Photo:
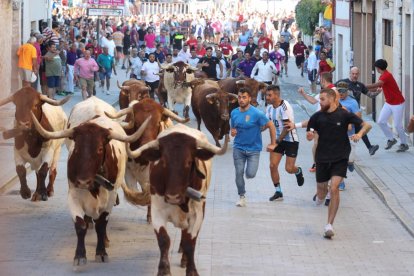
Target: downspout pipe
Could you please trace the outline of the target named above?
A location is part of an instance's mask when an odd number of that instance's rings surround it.
[[[376,1],[374,0],[372,2],[372,79],[372,83],[375,83],[376,81],[375,67],[374,65],[376,57]],[[375,97],[372,101],[372,118],[375,123],[376,121],[376,101]]]

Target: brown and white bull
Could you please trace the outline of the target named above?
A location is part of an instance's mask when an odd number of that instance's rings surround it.
[[[128,107],[131,102],[135,100],[139,101],[145,98],[149,98],[149,94],[150,88],[146,86],[145,82],[140,80],[132,79],[123,82],[122,86],[120,85],[118,81],[117,80],[117,85],[120,90],[119,99],[119,103],[120,109],[123,109]]]
[[[44,138],[51,139],[58,139],[67,138],[73,141],[69,144],[69,153],[67,166],[68,186],[68,203],[71,215],[74,222],[77,238],[77,245],[73,265],[76,267],[86,264],[85,236],[87,232],[87,218],[92,218],[95,223],[95,228],[97,235],[97,243],[95,261],[100,262],[108,262],[108,255],[105,248],[108,242],[106,231],[109,215],[116,201],[118,188],[122,187],[126,197],[140,198],[141,194],[132,191],[124,184],[124,176],[127,157],[126,153],[125,142],[130,143],[138,139],[142,134],[149,120],[142,124],[141,128],[132,135],[128,136],[118,122],[113,121],[100,113],[102,107],[94,103],[101,103],[92,97],[83,102],[80,106],[83,111],[89,110],[83,114],[76,112],[81,109],[75,105],[68,122],[72,126],[65,130],[53,132],[45,130],[34,118],[35,126]],[[82,122],[83,115],[92,113],[97,110],[96,116],[90,120]],[[96,178],[105,180],[105,186]]]
[[[127,115],[127,121],[133,121],[133,128],[126,130],[127,134],[134,132],[142,126],[146,119],[151,118],[141,137],[136,141],[130,144],[130,150],[136,150],[141,146],[156,139],[159,133],[165,129],[173,125],[171,120],[183,123],[187,122],[189,120],[180,117],[168,109],[163,107],[154,100],[147,98],[149,99],[144,99],[128,108],[120,111],[114,116],[108,115],[110,117],[114,119]],[[139,202],[132,202],[133,204],[140,205],[148,205],[147,220],[150,224],[151,220],[151,213],[149,193],[149,161],[139,157],[134,159],[128,159],[125,175],[125,179],[126,183],[130,188],[137,189],[137,183],[139,183],[142,191],[146,194],[148,194],[148,198]]]
[[[194,72],[199,69],[193,67],[181,61],[172,64],[164,65],[161,67],[164,71],[163,76],[163,80],[164,86],[167,91],[167,96],[168,108],[173,111],[175,111],[174,107],[176,103],[183,103],[184,105],[183,115],[185,118],[189,118],[189,109],[191,102],[191,94],[192,90],[189,84],[191,81],[195,79]]]
[[[192,110],[197,120],[198,126],[198,130],[200,130],[201,121],[203,121],[207,129],[212,135],[215,141],[216,146],[220,146],[219,140],[223,138],[225,134],[228,134],[230,129],[229,121],[230,117],[230,105],[237,102],[237,96],[227,92],[220,88],[216,81],[206,80],[200,83],[197,79],[197,84],[193,87],[192,100],[191,99]]]
[[[16,110],[15,115],[14,128],[3,133],[4,138],[14,138],[15,142],[14,149],[14,156],[17,174],[21,183],[20,194],[23,199],[27,199],[31,197],[31,191],[27,184],[25,163],[29,163],[32,169],[36,172],[37,180],[37,184],[36,189],[31,199],[33,201],[46,200],[53,195],[54,191],[53,185],[57,174],[56,168],[60,153],[63,139],[55,140],[46,139],[40,135],[34,126],[30,111],[32,112],[43,127],[50,131],[59,131],[65,129],[67,118],[63,110],[60,106],[69,100],[69,96],[59,101],[53,100],[39,93],[34,89],[30,87],[26,87],[19,90],[14,94],[5,99],[0,100],[0,106],[12,102],[15,104]],[[46,189],[45,182],[49,172],[49,182]]]
[[[170,266],[168,254],[170,246],[170,238],[166,230],[168,221],[173,223],[175,227],[182,228],[182,233],[180,247],[183,253],[181,261],[181,266],[186,268],[187,275],[198,275],[194,260],[194,252],[197,238],[204,218],[205,202],[211,178],[211,158],[215,155],[221,155],[226,152],[228,141],[228,135],[223,148],[219,148],[209,143],[205,135],[199,131],[178,123],[159,134],[157,139],[144,145],[133,152],[128,152],[131,158],[141,157],[149,161],[155,161],[151,164],[150,175],[152,214],[152,222],[160,250],[160,259],[158,269],[158,275],[170,275]],[[200,194],[198,200],[188,197],[193,192]]]

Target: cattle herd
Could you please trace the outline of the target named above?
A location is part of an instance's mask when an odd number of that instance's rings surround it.
[[[160,250],[158,275],[171,275],[168,255],[170,239],[166,229],[167,221],[182,230],[180,249],[182,253],[181,266],[186,268],[186,275],[198,275],[194,260],[195,243],[204,218],[205,200],[211,177],[211,160],[214,155],[222,155],[227,151],[230,111],[237,106],[237,90],[246,85],[253,93],[253,104],[257,104],[255,95],[265,85],[253,79],[227,79],[218,81],[195,77],[196,69],[180,61],[164,67],[161,74],[164,91],[159,91],[158,98],[166,97],[169,109],[149,97],[149,89],[144,82],[131,79],[118,86],[120,90],[119,99],[120,111],[96,97],[91,97],[75,105],[67,117],[61,106],[68,101],[69,96],[59,101],[50,99],[30,87],[23,88],[7,98],[0,100],[0,106],[12,102],[16,107],[14,127],[2,133],[5,139],[15,138],[14,150],[16,169],[20,182],[20,196],[33,201],[44,201],[53,196],[53,186],[57,173],[56,168],[62,144],[65,143],[69,153],[67,163],[68,193],[68,204],[77,235],[77,244],[73,263],[75,267],[86,264],[85,236],[89,225],[94,223],[97,235],[96,262],[108,262],[106,249],[109,245],[106,228],[112,208],[119,203],[117,189],[122,188],[126,200],[135,205],[148,206],[147,221],[153,225]],[[36,189],[32,196],[26,180],[26,166],[28,162],[38,178]],[[198,124],[198,130],[183,125],[189,120],[190,103]],[[210,144],[200,129],[201,120],[212,135],[216,145]],[[184,104],[183,117],[178,116],[174,109],[175,102]],[[44,183],[48,174],[49,178],[48,186]],[[224,144],[221,148],[219,141],[224,138]]]

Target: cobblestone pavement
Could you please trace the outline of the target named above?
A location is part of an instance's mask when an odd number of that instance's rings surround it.
[[[414,239],[404,228],[396,217],[363,179],[355,172],[349,173],[346,190],[341,193],[341,204],[335,224],[336,236],[330,241],[321,237],[327,218],[326,206],[315,207],[312,200],[315,190],[315,176],[307,171],[311,164],[311,143],[306,141],[304,130],[298,130],[301,141],[297,162],[305,171],[305,183],[303,187],[297,186],[295,177],[284,172],[283,159],[280,167],[281,183],[285,198],[283,202],[269,202],[268,198],[275,192],[270,178],[268,153],[262,152],[259,169],[256,177],[247,181],[247,208],[236,208],[237,193],[235,185],[231,146],[224,156],[214,158],[212,183],[207,200],[205,220],[197,243],[196,262],[200,275],[392,275],[414,275]],[[68,153],[64,147],[59,164],[54,196],[47,201],[34,203],[20,198],[17,185],[0,197],[0,275],[73,275],[72,262],[76,245],[76,236],[67,205],[66,157]],[[81,269],[81,275],[156,275],[159,256],[158,246],[152,227],[146,224],[146,208],[127,205],[120,190],[121,205],[114,208],[109,220],[108,233],[111,244],[108,250],[110,262],[105,264],[96,263],[94,259],[96,240],[95,230],[90,229],[86,238],[88,264]],[[282,86],[283,97],[293,103],[297,122],[309,116],[300,107],[300,99],[295,98],[297,85],[302,83],[300,77],[294,79],[294,69],[291,65],[289,80],[283,79]],[[172,239],[171,254],[172,275],[185,275],[185,270],[179,267],[180,256],[177,252],[181,233],[171,226],[168,230]],[[374,162],[385,154],[383,150],[366,162]],[[32,173],[28,179],[29,186],[34,188],[35,177]],[[268,132],[263,132],[264,144],[269,142]],[[360,152],[361,159],[367,158],[367,152]],[[194,119],[188,125],[195,127]]]

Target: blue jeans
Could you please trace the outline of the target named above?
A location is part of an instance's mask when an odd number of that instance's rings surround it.
[[[236,184],[238,191],[238,195],[243,195],[247,192],[245,190],[244,171],[246,174],[246,178],[254,178],[257,172],[259,164],[260,155],[259,151],[250,152],[241,150],[233,147],[233,155],[236,177]]]

